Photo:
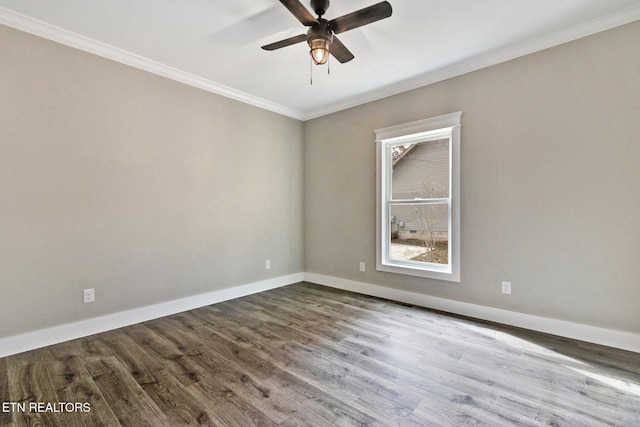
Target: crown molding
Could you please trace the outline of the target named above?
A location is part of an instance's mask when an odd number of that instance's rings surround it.
[[[569,28],[532,39],[459,62],[450,66],[419,75],[396,84],[391,85],[333,104],[329,106],[311,110],[305,113],[303,120],[310,120],[412,90],[485,68],[569,42],[633,22],[640,19],[640,5],[636,5],[621,10]]]
[[[302,121],[310,120],[422,87],[475,71],[610,29],[640,20],[640,5],[636,5],[563,30],[494,51],[445,67],[357,96],[319,108],[301,111],[263,99],[135,54],[12,11],[8,9],[0,7],[0,24],[11,27],[59,43],[164,77],[260,108]]]
[[[148,72],[232,99],[263,109],[296,119],[303,120],[304,116],[303,112],[260,98],[167,65],[101,42],[15,12],[4,8],[0,7],[0,24],[16,29],[74,48],[105,58]]]

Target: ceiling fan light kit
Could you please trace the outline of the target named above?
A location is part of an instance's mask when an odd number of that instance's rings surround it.
[[[330,49],[333,39],[333,35],[327,24],[326,20],[319,18],[319,25],[311,27],[307,35],[307,42],[310,48],[310,54],[313,60],[316,65],[321,65],[326,63],[330,53]]]
[[[384,1],[329,21],[322,17],[330,6],[330,0],[311,0],[310,6],[319,17],[315,18],[298,0],[279,0],[304,26],[310,27],[307,33],[299,35],[263,46],[263,50],[275,50],[291,45],[306,41],[310,48],[310,54],[314,64],[321,65],[326,63],[331,54],[340,62],[345,63],[353,59],[354,55],[345,47],[335,35],[391,16],[392,12],[391,6],[388,2]]]
[[[323,38],[316,38],[308,42],[310,47],[310,54],[313,60],[316,65],[321,65],[326,63],[328,59],[330,50],[330,40]]]

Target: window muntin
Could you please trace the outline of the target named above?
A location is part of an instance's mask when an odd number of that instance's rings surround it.
[[[459,132],[461,112],[375,131],[378,145],[378,201],[377,270],[455,281],[459,281]]]

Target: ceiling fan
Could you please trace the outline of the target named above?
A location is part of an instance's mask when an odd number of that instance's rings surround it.
[[[310,54],[314,63],[318,65],[326,63],[330,53],[341,63],[345,63],[353,59],[354,55],[346,48],[334,34],[339,34],[347,31],[391,16],[392,8],[388,1],[384,1],[328,21],[323,17],[330,4],[330,0],[310,0],[311,7],[319,17],[315,18],[298,0],[279,0],[304,26],[310,27],[306,34],[302,34],[263,46],[262,49],[271,51],[302,42],[306,41],[311,49]]]

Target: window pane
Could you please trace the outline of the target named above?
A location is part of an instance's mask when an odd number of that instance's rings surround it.
[[[448,228],[448,204],[404,204],[402,205],[392,205],[390,209],[390,232],[389,259],[394,260],[426,262],[448,265],[448,252],[449,233]]]
[[[392,199],[437,198],[449,198],[449,139],[430,141],[391,147],[392,161]]]

